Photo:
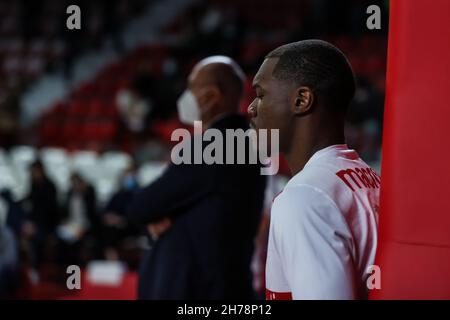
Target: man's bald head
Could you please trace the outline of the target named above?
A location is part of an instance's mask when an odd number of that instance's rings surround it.
[[[211,85],[216,86],[222,95],[222,99],[228,109],[234,111],[238,109],[240,100],[242,97],[245,79],[245,74],[237,63],[231,58],[224,56],[212,56],[202,60],[195,65],[189,77],[189,85],[202,86],[206,86]]]

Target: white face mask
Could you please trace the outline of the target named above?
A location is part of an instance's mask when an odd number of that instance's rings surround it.
[[[177,101],[177,106],[179,118],[182,123],[190,125],[194,125],[194,121],[202,120],[201,119],[200,109],[197,100],[192,91],[187,89],[182,94]]]

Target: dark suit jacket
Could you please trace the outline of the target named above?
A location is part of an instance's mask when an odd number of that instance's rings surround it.
[[[28,217],[30,220],[38,226],[40,232],[46,234],[54,231],[58,222],[59,209],[57,199],[57,190],[53,183],[45,176],[44,179],[39,183],[32,183],[30,192],[26,200],[31,204],[31,210]]]
[[[130,208],[130,219],[143,226],[166,217],[172,218],[172,227],[156,241],[145,257],[140,270],[139,291],[139,299],[205,299],[254,298],[252,286],[252,275],[250,267],[254,246],[254,239],[259,225],[263,203],[266,180],[260,173],[260,165],[239,164],[231,165],[182,164],[178,165],[171,164],[161,177],[137,194]],[[238,115],[228,115],[210,126],[224,133],[226,129],[248,129],[248,124],[244,116]]]
[[[82,196],[82,200],[83,200],[86,212],[87,218],[89,220],[91,233],[95,233],[98,232],[99,222],[99,217],[97,213],[97,203],[95,189],[90,185],[88,185],[85,191]],[[71,197],[74,195],[74,190],[70,189],[67,194],[66,199],[64,205],[64,209],[60,217],[60,222],[62,222],[69,217],[69,209]]]

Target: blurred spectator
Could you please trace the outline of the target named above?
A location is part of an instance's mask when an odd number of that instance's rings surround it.
[[[71,186],[67,196],[64,213],[62,217],[62,222],[57,229],[57,234],[60,240],[60,259],[66,264],[82,264],[81,257],[81,250],[85,249],[83,240],[85,240],[88,233],[93,234],[97,234],[98,230],[98,220],[96,208],[96,195],[93,187],[86,182],[80,175],[75,173],[71,177]]]
[[[57,194],[55,186],[51,180],[46,175],[43,165],[40,161],[36,161],[31,166],[31,190],[26,200],[30,208],[26,229],[37,229],[46,234],[54,231],[58,220],[58,213]],[[33,228],[28,226],[33,223]]]
[[[129,225],[127,216],[126,216],[129,205],[130,205],[135,192],[140,188],[137,181],[135,168],[131,167],[124,172],[120,179],[120,189],[112,197],[107,204],[102,215],[102,239],[104,251],[104,256],[109,260],[116,260],[119,258],[119,254],[118,250],[127,236],[132,236],[138,234],[135,228]]]
[[[19,235],[22,229],[25,217],[25,213],[20,203],[14,200],[12,194],[9,190],[5,189],[0,192],[0,199],[3,200],[7,208],[6,225],[17,235]]]
[[[156,120],[166,119],[169,115],[173,115],[174,108],[170,108],[171,102],[173,106],[176,101],[173,96],[172,92],[173,88],[176,84],[175,79],[171,78],[175,72],[177,67],[175,62],[171,60],[167,60],[160,66],[163,70],[164,74],[156,79],[154,73],[147,71],[143,65],[142,69],[137,73],[132,82],[131,89],[139,97],[149,106],[146,121],[148,126]]]
[[[25,201],[28,211],[27,219],[23,225],[22,231],[30,246],[31,252],[31,262],[33,266],[38,267],[41,263],[43,258],[45,246],[49,237],[52,235],[57,225],[59,212],[57,200],[57,194],[55,186],[46,175],[43,165],[40,161],[36,161],[30,166],[31,176],[31,190]]]
[[[132,132],[142,132],[145,128],[145,122],[147,114],[150,112],[151,107],[148,102],[143,99],[137,94],[131,90],[127,89],[123,89],[118,93],[117,98],[117,105],[123,121],[125,124],[127,129]]]
[[[17,284],[18,256],[18,250],[14,233],[6,224],[8,213],[8,205],[4,199],[0,198],[0,298],[8,297],[8,295],[12,293]]]
[[[23,83],[16,81],[5,81],[5,79],[0,79],[0,145],[7,148],[17,144],[18,137],[20,130],[20,125],[19,121],[21,113],[20,105],[19,103],[20,95],[23,89]]]

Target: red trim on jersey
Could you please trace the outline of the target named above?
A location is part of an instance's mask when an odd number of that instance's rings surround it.
[[[266,287],[266,300],[292,300],[292,296],[291,292],[273,292],[269,290]]]

